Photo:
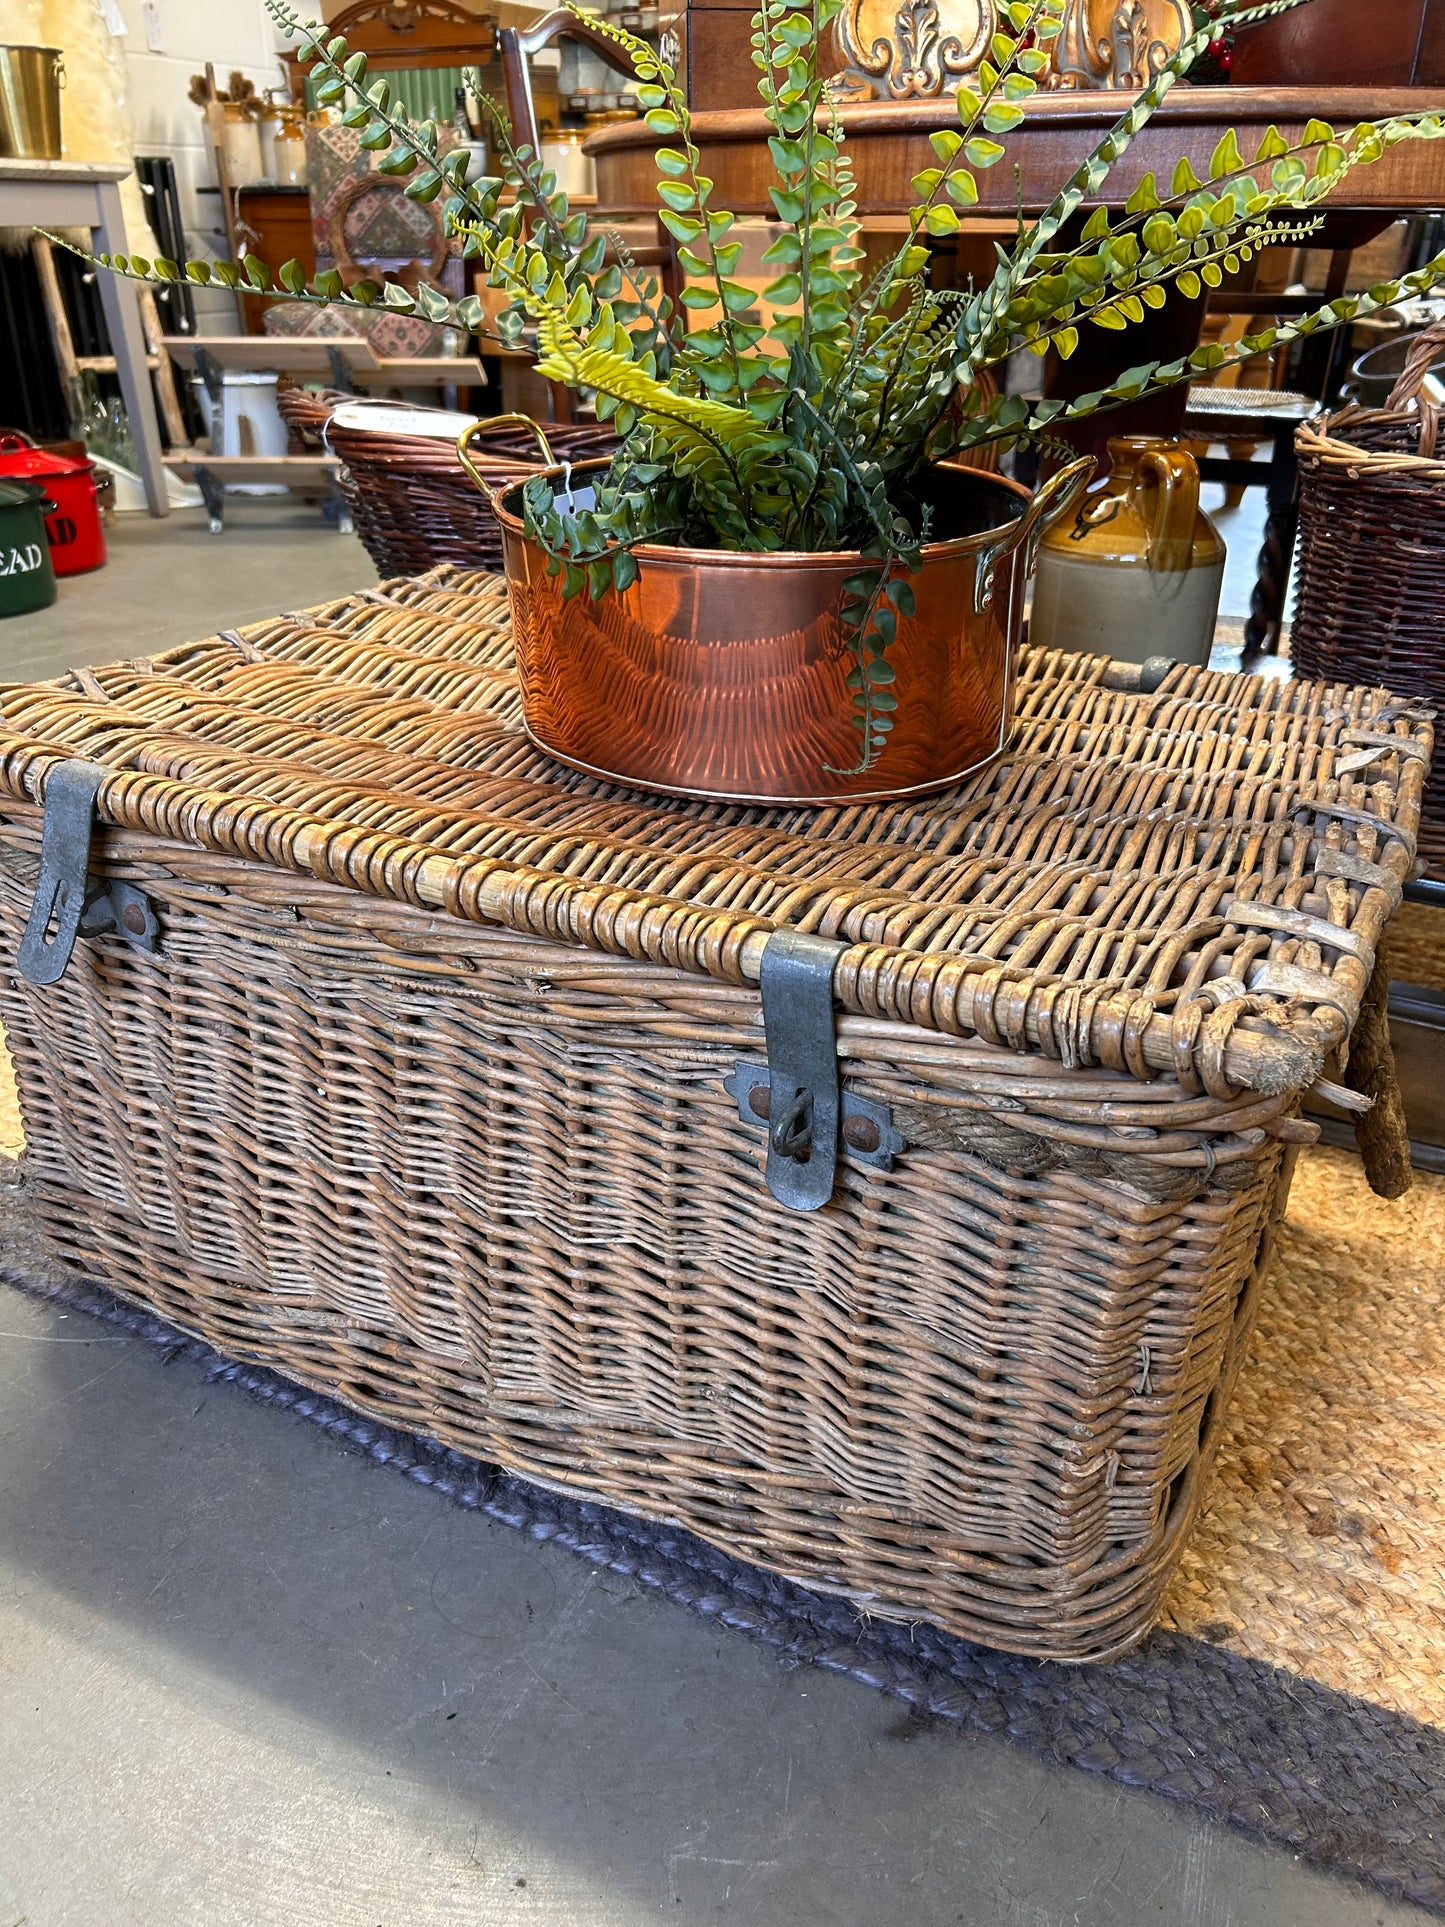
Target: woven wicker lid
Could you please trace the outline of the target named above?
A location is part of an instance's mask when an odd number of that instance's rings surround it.
[[[893,804],[762,810],[644,798],[560,768],[521,729],[503,584],[448,568],[159,655],[3,692],[3,790],[34,803],[58,760],[79,755],[112,767],[97,804],[107,832],[97,860],[120,869],[159,840],[331,880],[345,889],[746,986],[773,929],[789,925],[844,940],[833,989],[845,1017],[969,1037],[1075,1065],[1096,1064],[1143,1079],[1169,1073],[1215,1097],[1307,1087],[1355,1022],[1381,934],[1410,872],[1431,735],[1428,710],[1382,692],[1176,668],[1152,695],[1124,687],[1138,673],[1098,658],[1024,652],[1016,746],[989,769],[944,795]]]

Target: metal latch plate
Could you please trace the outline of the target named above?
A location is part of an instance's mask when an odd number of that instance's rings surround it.
[[[902,1145],[883,1106],[844,1096],[838,1074],[832,991],[833,971],[846,944],[784,928],[771,934],[761,954],[760,985],[767,1065],[739,1062],[725,1085],[738,1103],[740,1116],[750,1122],[766,1120],[768,1146],[766,1180],[771,1194],[788,1209],[816,1211],[831,1199],[840,1148],[885,1168]]]
[[[114,929],[139,949],[155,951],[160,928],[153,907],[141,891],[120,881],[106,883],[92,876],[89,867],[96,798],[109,769],[83,759],[67,759],[52,767],[45,781],[40,871],[29,917],[16,954],[16,965],[25,980],[40,985],[54,984],[65,974],[78,935],[96,936]]]

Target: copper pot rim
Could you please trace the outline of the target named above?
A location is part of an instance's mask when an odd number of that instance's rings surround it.
[[[867,563],[860,550],[812,551],[738,551],[638,542],[631,551],[638,560],[661,566],[670,564],[691,569],[703,566],[746,568],[786,566],[795,569],[823,569],[856,568]],[[1018,500],[1019,514],[988,529],[924,544],[921,553],[926,561],[1009,545],[1010,534],[1019,529],[1033,496],[1031,490],[1011,477],[969,469],[966,464],[944,462],[933,465],[977,477],[980,483],[1003,490]],[[531,541],[521,517],[505,506],[506,500],[537,477],[579,476],[611,466],[612,456],[601,456],[570,464],[555,464],[509,480],[496,493],[492,509],[505,530],[525,541]]]

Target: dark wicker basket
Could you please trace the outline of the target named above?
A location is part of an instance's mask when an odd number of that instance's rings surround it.
[[[1420,335],[1386,409],[1351,407],[1302,425],[1296,437],[1300,475],[1300,572],[1297,608],[1291,631],[1291,658],[1297,675],[1326,682],[1381,685],[1403,696],[1438,700],[1445,695],[1445,438],[1439,438],[1438,409],[1419,395],[1424,375],[1445,342],[1445,324],[1437,324]],[[1445,881],[1445,757],[1437,755],[1424,799],[1419,848],[1429,874]]]
[[[382,577],[419,574],[448,561],[469,568],[501,568],[501,533],[490,506],[465,473],[450,440],[344,427],[331,422],[335,408],[357,397],[294,387],[281,391],[278,404],[290,430],[306,445],[329,448],[343,463],[338,480],[362,542]],[[474,448],[473,457],[484,476],[500,485],[536,471],[541,464],[536,443],[524,428],[503,425]],[[611,428],[594,424],[546,425],[547,438],[558,457],[574,461],[610,452],[619,444]]]

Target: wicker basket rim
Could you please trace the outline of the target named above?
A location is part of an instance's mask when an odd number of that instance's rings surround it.
[[[1352,405],[1337,412],[1302,423],[1296,432],[1296,455],[1371,480],[1395,479],[1428,484],[1445,484],[1445,460],[1401,451],[1367,449],[1340,431],[1404,425],[1415,427],[1417,418],[1411,411],[1371,410]]]

